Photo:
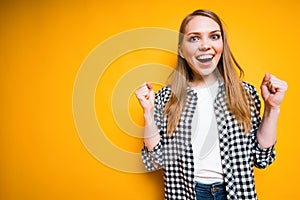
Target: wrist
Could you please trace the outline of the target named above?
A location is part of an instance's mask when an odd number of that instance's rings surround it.
[[[275,113],[273,114],[278,113],[279,115],[280,111],[280,106],[268,106],[266,105],[264,109],[264,112],[267,113]]]
[[[275,107],[271,106],[273,107],[266,106],[264,109],[263,119],[269,121],[267,120],[272,120],[274,121],[275,119],[276,123],[278,119],[280,114],[280,107],[278,106],[279,107]]]
[[[151,112],[152,111],[148,112],[144,112],[144,120],[145,126],[147,126],[151,125],[154,121],[154,115],[153,111]]]

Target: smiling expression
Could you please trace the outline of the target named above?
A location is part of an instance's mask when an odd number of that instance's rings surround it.
[[[201,80],[214,77],[214,72],[216,68],[222,54],[223,48],[223,42],[220,27],[215,21],[207,17],[203,16],[195,16],[190,20],[185,28],[184,36],[182,42],[179,47],[179,52],[180,56],[186,60],[190,67],[193,73],[193,80],[197,79]]]

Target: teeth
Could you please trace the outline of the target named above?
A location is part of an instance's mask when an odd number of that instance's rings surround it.
[[[213,59],[213,56],[211,55],[203,55],[196,57],[197,60],[202,63],[209,62]]]
[[[196,58],[198,59],[210,59],[214,56],[210,55],[202,55],[198,57]]]

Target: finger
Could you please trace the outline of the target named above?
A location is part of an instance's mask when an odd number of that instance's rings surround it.
[[[262,83],[262,85],[267,85],[271,78],[271,75],[267,72],[264,77]]]
[[[136,91],[136,92],[147,91],[148,91],[148,87],[146,82],[144,82]]]
[[[141,100],[145,101],[149,99],[149,94],[147,93],[143,93],[145,92],[136,94],[136,97],[140,100]]]
[[[147,82],[145,83],[147,87],[149,90],[153,90],[153,87],[151,83]]]
[[[271,81],[271,84],[270,85],[273,90],[273,87],[275,91],[278,92],[285,92],[287,89],[287,83],[284,81],[278,80],[274,80],[276,81]]]
[[[266,73],[262,81],[260,88],[261,88],[261,92],[262,96],[264,99],[268,97],[267,96],[271,93],[269,89],[269,83],[268,85],[270,78],[270,74],[268,73]]]
[[[147,101],[150,97],[150,91],[152,87],[152,86],[149,82],[145,82],[144,84],[145,94],[145,98]]]
[[[148,100],[150,95],[149,96],[149,91],[147,83],[146,82],[142,84],[140,88],[135,91],[135,93],[138,99],[144,100]]]
[[[275,76],[269,73],[266,73],[265,77],[264,77],[262,85],[265,85],[269,91],[269,92],[274,94],[274,92],[275,94],[277,90],[280,82],[281,80],[279,79]]]
[[[268,90],[271,92],[269,93],[275,94],[276,92],[276,86],[274,85],[275,84],[270,81],[269,80],[267,84]]]
[[[274,87],[279,88],[287,88],[287,83],[284,81],[271,74],[270,75],[270,81]]]

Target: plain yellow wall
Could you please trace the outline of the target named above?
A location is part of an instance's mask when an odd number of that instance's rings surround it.
[[[300,4],[297,0],[274,1],[259,1],[217,0],[213,1],[189,0],[143,1],[139,0],[117,1],[29,1],[2,1],[0,8],[0,58],[1,62],[0,73],[0,123],[0,199],[11,200],[85,199],[90,200],[108,199],[151,200],[163,199],[163,180],[161,172],[147,173],[128,173],[113,169],[100,162],[81,139],[74,116],[73,103],[74,86],[83,63],[98,45],[117,35],[136,28],[155,27],[177,31],[184,16],[198,8],[210,9],[218,13],[225,22],[232,50],[246,73],[245,80],[255,85],[258,89],[264,73],[268,71],[287,81],[290,87],[282,106],[280,121],[278,126],[277,161],[265,170],[256,170],[256,183],[260,199],[266,200],[275,199],[297,199],[300,178],[299,169],[300,157],[298,153],[299,139],[298,117],[300,110],[298,104],[298,87],[300,32]],[[175,57],[173,53],[164,51],[148,49],[134,51],[119,57],[110,64],[104,74],[100,77],[95,92],[95,113],[106,135],[115,146],[130,152],[139,153],[143,140],[125,134],[113,115],[111,107],[113,99],[112,92],[119,81],[143,64],[158,63],[167,66],[173,66]],[[124,94],[129,96],[125,101],[127,108],[114,106],[117,112],[128,112],[133,124],[142,125],[142,113],[132,93],[133,89]],[[107,150],[106,154],[121,165],[126,162],[126,158],[117,158]],[[156,81],[156,90],[161,86],[162,81]],[[147,78],[148,74],[138,73]],[[100,144],[97,148],[104,150]]]

